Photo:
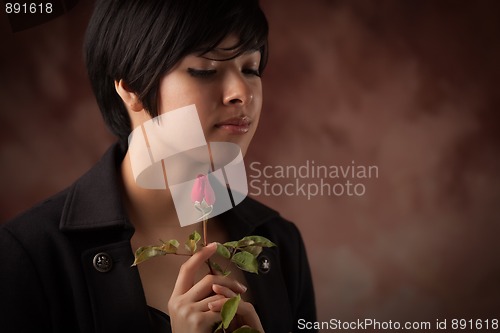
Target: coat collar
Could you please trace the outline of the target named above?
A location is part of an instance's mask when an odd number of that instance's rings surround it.
[[[108,150],[97,164],[79,179],[69,188],[63,210],[60,223],[60,229],[64,231],[84,230],[130,226],[123,206],[121,194],[121,185],[119,173],[119,164],[123,160],[125,153],[117,143],[108,149]]]
[[[122,186],[119,172],[121,163],[125,155],[125,151],[121,149],[119,144],[113,144],[96,165],[73,184],[67,191],[67,195],[60,222],[60,229],[64,231],[72,231],[117,228],[133,229],[127,217],[122,200]],[[230,238],[238,239],[247,235],[260,225],[279,214],[277,212],[248,197],[234,208],[219,216],[227,228]]]

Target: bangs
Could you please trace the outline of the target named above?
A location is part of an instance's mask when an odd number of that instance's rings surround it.
[[[223,1],[219,0],[217,3],[217,8],[213,8],[214,3],[211,3],[211,11],[200,12],[203,16],[200,20],[192,41],[192,49],[186,51],[187,54],[195,54],[202,56],[217,49],[221,42],[228,36],[233,35],[238,38],[238,42],[231,47],[222,49],[224,51],[230,51],[232,56],[225,58],[207,58],[213,60],[222,61],[234,59],[242,54],[249,52],[258,51],[262,54],[259,69],[261,73],[267,64],[268,48],[268,23],[263,13],[258,5],[258,1],[237,1],[233,0]],[[209,13],[213,15],[206,15]]]

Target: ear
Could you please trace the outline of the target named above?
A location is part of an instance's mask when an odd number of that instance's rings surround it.
[[[117,92],[123,101],[127,108],[131,111],[138,112],[144,109],[143,105],[136,93],[132,91],[130,87],[121,79],[120,81],[115,80],[115,88]]]

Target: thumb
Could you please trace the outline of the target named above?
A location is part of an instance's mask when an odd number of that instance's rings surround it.
[[[176,296],[181,295],[185,293],[194,286],[194,280],[196,273],[204,263],[207,260],[216,252],[217,247],[217,243],[214,242],[209,244],[196,253],[190,258],[181,266],[177,280],[173,291],[171,296]]]

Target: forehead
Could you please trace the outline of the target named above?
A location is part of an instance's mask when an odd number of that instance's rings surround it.
[[[201,57],[213,60],[228,60],[234,58],[238,56],[248,56],[253,55],[260,58],[260,52],[257,50],[249,50],[242,53],[239,47],[239,38],[234,35],[230,35],[225,38],[213,49],[201,55]]]

